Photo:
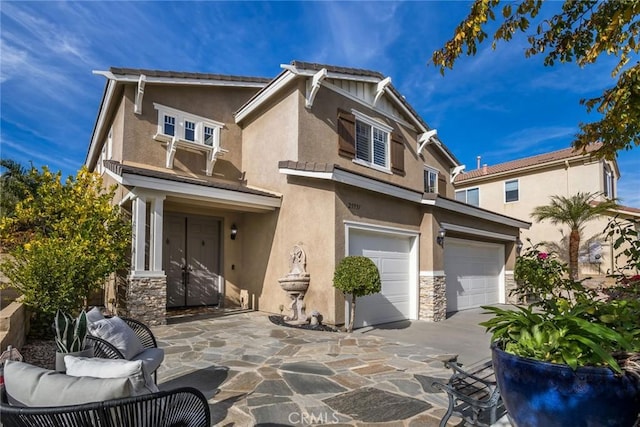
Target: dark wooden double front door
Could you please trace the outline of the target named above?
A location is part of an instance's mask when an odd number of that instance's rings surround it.
[[[167,307],[186,307],[193,306],[214,305],[219,303],[221,281],[220,240],[221,225],[219,220],[209,217],[172,213],[166,213],[164,223],[164,234],[163,267],[167,276]]]

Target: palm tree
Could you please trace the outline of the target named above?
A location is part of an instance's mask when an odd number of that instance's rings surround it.
[[[578,268],[578,255],[581,235],[580,234],[583,228],[586,223],[601,216],[617,206],[614,199],[599,202],[595,200],[601,193],[587,193],[579,192],[571,197],[557,196],[550,196],[550,204],[536,207],[531,214],[533,218],[539,221],[549,220],[552,224],[562,224],[566,225],[570,228],[569,245],[569,269],[570,277],[574,280],[578,280],[579,273]]]

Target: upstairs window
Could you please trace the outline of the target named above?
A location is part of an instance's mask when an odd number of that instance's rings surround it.
[[[211,127],[205,125],[204,130],[204,144],[208,146],[213,146],[215,134],[215,129]]]
[[[175,122],[176,118],[173,116],[167,114],[163,114],[164,120],[163,134],[170,136],[175,136]]]
[[[519,200],[519,180],[511,180],[505,182],[505,202],[514,202]]]
[[[157,132],[154,138],[164,142],[175,141],[195,144],[200,146],[219,147],[219,136],[224,124],[216,121],[185,112],[166,106],[154,103],[154,107],[158,110],[158,127]]]
[[[386,171],[389,171],[389,158],[390,136],[392,128],[376,121],[360,113],[353,111],[355,118],[355,161],[375,168],[381,168]]]
[[[479,207],[479,188],[470,188],[472,189],[459,190],[455,192],[455,196],[456,200],[475,206]]]
[[[391,127],[365,115],[353,109],[349,111],[338,109],[337,125],[338,147],[338,152],[340,156],[351,159],[354,163],[366,166],[384,172],[405,176],[404,160],[405,139],[401,132],[396,131]]]
[[[217,159],[228,151],[220,146],[220,133],[225,124],[159,104],[154,103],[154,107],[158,112],[158,121],[157,130],[153,138],[166,146],[166,168],[173,168],[174,158],[177,150],[182,149],[190,151],[202,152],[205,157],[206,168],[205,172],[207,176],[212,176],[213,168]]]
[[[424,168],[424,193],[438,193],[438,171],[430,168]]]
[[[609,166],[604,162],[603,173],[604,181],[603,192],[605,197],[611,199],[615,198],[614,191],[614,179],[613,174]]]
[[[185,121],[185,139],[189,141],[195,141],[196,124],[193,122],[186,120]]]

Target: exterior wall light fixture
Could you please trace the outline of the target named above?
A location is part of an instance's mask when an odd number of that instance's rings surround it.
[[[520,238],[517,238],[516,243],[516,251],[517,255],[521,255],[520,254],[524,245]]]
[[[231,228],[231,232],[230,236],[231,240],[235,240],[238,232],[238,228],[237,228],[236,224],[232,224]]]
[[[438,245],[439,245],[442,247],[444,247],[444,240],[446,233],[445,229],[441,228],[438,233],[436,240]]]

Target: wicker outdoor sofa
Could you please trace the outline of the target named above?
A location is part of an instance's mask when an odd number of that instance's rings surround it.
[[[211,427],[210,410],[207,401],[201,392],[195,388],[185,387],[167,391],[162,391],[144,395],[75,405],[55,407],[25,407],[9,405],[6,394],[3,389],[0,404],[0,420],[3,426],[8,427],[163,427]]]

